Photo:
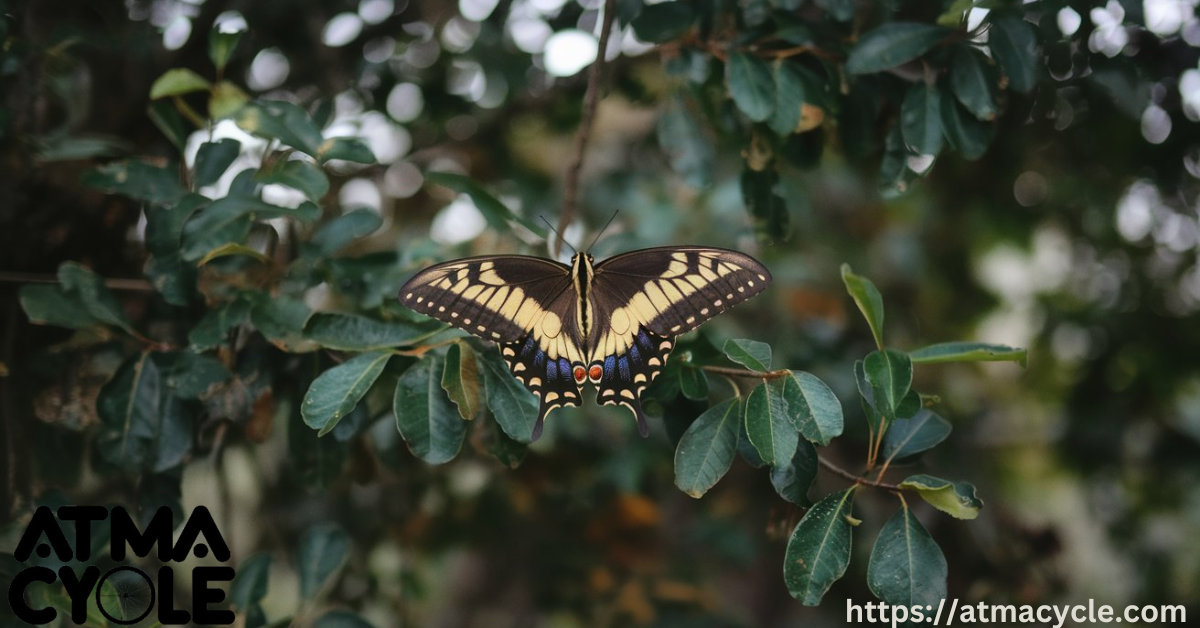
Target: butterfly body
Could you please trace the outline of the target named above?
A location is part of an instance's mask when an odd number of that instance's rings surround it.
[[[632,411],[644,436],[648,429],[640,405],[640,394],[661,371],[678,335],[690,331],[719,313],[761,292],[772,281],[769,271],[753,258],[733,250],[698,247],[660,247],[616,255],[597,264],[589,253],[576,253],[570,266],[541,258],[522,256],[490,256],[467,258],[435,265],[418,273],[401,288],[399,300],[410,308],[497,343],[513,375],[541,400],[533,438],[539,437],[545,416],[556,407],[581,405],[581,386],[590,381],[597,389],[597,401],[605,405],[623,405]]]

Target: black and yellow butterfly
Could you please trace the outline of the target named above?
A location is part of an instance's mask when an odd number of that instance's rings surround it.
[[[641,435],[649,432],[640,404],[640,394],[660,372],[677,337],[764,290],[772,279],[768,269],[748,255],[724,249],[685,246],[644,249],[618,255],[596,264],[589,253],[575,253],[571,265],[529,256],[487,256],[467,258],[435,265],[418,273],[401,288],[400,301],[410,308],[497,343],[514,376],[541,400],[532,439],[539,438],[546,415],[556,407],[581,405],[581,387],[587,380],[596,386],[598,403],[623,405],[633,412]]]

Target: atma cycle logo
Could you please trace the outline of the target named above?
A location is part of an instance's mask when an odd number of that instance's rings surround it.
[[[144,531],[140,531],[124,508],[74,505],[58,507],[56,520],[53,510],[44,506],[36,510],[14,553],[15,560],[27,563],[35,552],[41,559],[48,559],[52,552],[61,563],[75,561],[82,571],[69,564],[55,570],[41,565],[30,566],[19,572],[10,585],[8,599],[15,616],[28,624],[41,625],[54,621],[58,614],[54,607],[32,608],[25,591],[34,581],[52,585],[60,581],[71,603],[70,620],[77,625],[85,624],[87,617],[89,597],[94,595],[97,608],[109,622],[121,625],[132,625],[148,617],[157,604],[157,621],[163,625],[201,624],[216,625],[233,624],[235,617],[233,611],[208,607],[224,600],[225,591],[209,586],[213,583],[232,581],[235,571],[230,566],[200,566],[192,569],[192,612],[175,608],[174,571],[170,563],[183,561],[191,554],[203,559],[210,554],[223,563],[230,559],[230,551],[208,510],[202,506],[196,508],[184,523],[176,543],[172,546],[173,524],[171,511],[167,506],[158,509]],[[156,583],[147,573],[136,567],[122,564],[102,573],[96,565],[78,565],[91,560],[92,523],[108,522],[110,530],[110,558],[117,564],[125,560],[127,547],[144,559],[157,545],[157,559],[164,564],[158,570]],[[72,546],[59,524],[59,520],[74,522],[75,538]],[[197,542],[202,533],[207,544]]]

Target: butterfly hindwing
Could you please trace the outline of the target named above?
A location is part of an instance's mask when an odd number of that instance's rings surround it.
[[[674,345],[674,339],[658,335],[640,327],[623,353],[605,356],[602,361],[602,375],[597,385],[597,402],[606,405],[622,405],[631,410],[635,417],[639,431],[643,437],[648,435],[648,426],[641,408],[641,394],[660,373]]]
[[[539,411],[531,439],[536,441],[541,433],[546,415],[555,408],[565,406],[577,406],[581,404],[580,389],[574,378],[573,372],[574,366],[565,357],[551,358],[539,344],[535,335],[531,333],[524,340],[500,344],[501,354],[515,377],[539,399]]]

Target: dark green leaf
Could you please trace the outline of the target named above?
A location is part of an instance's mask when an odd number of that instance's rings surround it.
[[[816,4],[823,9],[835,20],[841,22],[847,22],[853,19],[856,9],[854,0],[815,0]]]
[[[908,477],[898,485],[902,488],[914,490],[927,502],[936,508],[956,518],[969,520],[977,517],[983,503],[976,495],[976,488],[968,482],[953,483],[930,475],[921,474]]]
[[[788,417],[788,408],[783,393],[783,382],[778,380],[757,385],[747,398],[745,406],[745,423],[748,437],[763,461],[770,465],[787,464],[793,457],[797,444],[797,430]]]
[[[713,163],[715,158],[713,145],[706,132],[692,115],[682,98],[676,96],[660,112],[657,123],[657,137],[660,148],[666,155],[674,171],[693,187],[702,187],[711,183]]]
[[[474,352],[465,342],[458,342],[451,345],[446,354],[445,366],[441,380],[441,386],[456,406],[463,420],[472,420],[478,412],[482,385]]]
[[[298,563],[302,599],[311,600],[323,589],[331,577],[343,565],[351,546],[351,538],[341,527],[334,524],[324,524],[311,527],[300,540]]]
[[[864,277],[854,274],[848,264],[843,264],[841,268],[842,278],[847,290],[868,323],[878,348],[883,349],[883,333],[884,311],[882,297],[872,282]]]
[[[170,204],[179,199],[185,191],[180,183],[178,172],[172,167],[161,167],[137,160],[105,164],[85,173],[82,182],[87,186],[121,194],[128,197],[153,203]]]
[[[962,107],[949,89],[943,88],[941,92],[941,109],[943,130],[948,141],[966,160],[974,160],[984,156],[994,136],[995,129],[992,123],[981,121]]]
[[[476,425],[475,429],[483,431],[482,441],[486,446],[489,453],[504,466],[513,469],[518,468],[528,452],[528,445],[512,439],[505,434],[497,422],[483,422]]]
[[[795,132],[800,122],[802,108],[805,102],[805,84],[807,80],[803,73],[803,69],[797,62],[785,60],[776,63],[774,70],[774,78],[776,86],[776,104],[768,124],[775,133],[780,136],[786,136]]]
[[[153,82],[150,91],[150,100],[157,100],[165,97],[182,95],[199,91],[205,91],[211,88],[211,83],[191,70],[184,68],[175,68],[167,71]]]
[[[691,497],[699,498],[720,480],[730,467],[737,449],[738,434],[742,416],[740,400],[734,397],[710,408],[694,421],[679,441],[674,460],[676,486]]]
[[[771,468],[770,479],[777,493],[785,500],[803,507],[808,507],[812,503],[808,497],[808,492],[817,475],[818,457],[815,447],[808,441],[801,440],[790,463],[778,465]]]
[[[323,373],[310,385],[301,409],[306,425],[319,431],[322,436],[332,430],[340,420],[351,412],[378,378],[391,355],[387,352],[369,352],[357,356]]]
[[[19,302],[31,323],[76,329],[85,329],[102,323],[90,315],[76,296],[69,293],[59,285],[46,285],[28,284],[19,288]]]
[[[246,321],[250,308],[249,302],[239,299],[234,301],[218,305],[209,309],[204,316],[189,333],[188,340],[193,350],[202,352],[214,349],[225,343],[230,330]]]
[[[533,233],[544,238],[548,236],[545,228],[516,214],[488,192],[480,185],[469,178],[459,174],[443,172],[428,172],[425,177],[427,182],[443,186],[460,193],[468,195],[491,226],[503,234],[512,231],[508,221],[517,222]]]
[[[637,38],[645,42],[656,43],[663,43],[677,38],[690,30],[696,18],[695,8],[692,2],[681,0],[670,2],[665,2],[644,7],[641,12],[632,22],[632,26]]]
[[[892,350],[871,352],[863,361],[864,374],[870,389],[871,400],[875,409],[882,415],[888,425],[899,417],[899,410],[910,389],[912,378],[912,364],[906,353]]]
[[[209,57],[219,73],[223,72],[239,41],[243,33],[242,31],[233,32],[227,33],[221,32],[215,27],[209,34],[208,49]]]
[[[765,467],[767,464],[761,457],[750,440],[746,429],[745,420],[739,421],[739,436],[737,446],[738,453],[747,464],[756,469]]]
[[[477,361],[485,387],[487,405],[505,433],[514,440],[520,443],[529,443],[536,423],[538,408],[536,398],[513,377],[498,351],[494,350],[476,351]]]
[[[312,624],[313,628],[375,628],[372,624],[361,617],[351,612],[343,610],[333,610],[326,613],[320,617]]]
[[[786,240],[790,230],[790,218],[785,200],[775,191],[779,176],[772,166],[762,170],[755,170],[747,164],[742,173],[740,181],[743,200],[753,219],[756,232],[762,240],[769,242]]]
[[[1009,79],[1009,86],[1016,91],[1024,93],[1033,89],[1038,79],[1038,66],[1040,62],[1036,36],[1033,26],[1019,17],[993,13],[988,38],[988,44],[995,58]]]
[[[988,121],[995,119],[998,112],[996,102],[998,81],[993,67],[985,56],[970,46],[958,46],[954,51],[954,55],[951,63],[950,82],[953,92],[960,103],[977,118]]]
[[[356,209],[336,218],[321,227],[313,236],[309,244],[313,247],[315,254],[319,256],[328,256],[333,254],[355,241],[374,233],[382,224],[382,218],[379,213],[368,209]]]
[[[363,351],[393,348],[404,345],[410,345],[428,337],[442,327],[438,325],[409,323],[400,321],[382,321],[355,315],[335,313],[316,313],[310,318],[304,328],[304,337],[326,348],[347,351]]]
[[[280,184],[301,191],[310,201],[319,202],[329,190],[329,180],[323,171],[314,163],[300,159],[293,159],[276,163],[270,170],[258,172],[260,181],[266,184]]]
[[[169,389],[173,395],[182,399],[198,399],[217,385],[234,376],[220,361],[213,357],[184,350],[153,354],[154,360],[158,369],[163,385]]]
[[[257,553],[248,557],[238,565],[235,576],[230,587],[229,602],[242,611],[259,603],[265,596],[268,590],[268,579],[271,556],[266,553]]]
[[[255,294],[251,296],[250,318],[255,328],[273,344],[286,351],[298,353],[317,350],[320,346],[304,337],[304,330],[308,321],[314,314],[303,302],[291,297],[270,297]]]
[[[149,353],[143,353],[130,358],[121,366],[113,377],[100,391],[96,404],[102,427],[98,442],[98,448],[102,456],[109,462],[127,470],[134,471],[153,461],[153,445],[159,431],[160,405],[162,394],[162,385],[158,370]]]
[[[932,85],[918,83],[910,86],[902,105],[900,126],[905,143],[918,153],[926,155],[936,155],[942,150],[943,136],[941,124],[940,95]]]
[[[951,342],[932,345],[913,351],[909,353],[913,363],[977,362],[982,361],[1013,361],[1025,366],[1027,357],[1027,350],[1002,345],[970,342]]]
[[[194,183],[196,187],[203,187],[216,182],[238,156],[241,145],[237,140],[225,138],[215,142],[207,142],[201,145],[196,155],[194,169]]]
[[[175,108],[172,103],[164,101],[156,101],[151,103],[147,110],[147,116],[180,153],[185,150],[189,133],[189,129],[182,117]]]
[[[823,446],[842,433],[844,425],[843,411],[839,400],[824,382],[812,374],[801,371],[792,371],[789,376],[784,378],[784,396],[787,402],[788,415],[793,424],[808,441]]]
[[[908,190],[910,183],[916,178],[916,174],[909,166],[909,159],[915,152],[907,146],[901,132],[901,124],[896,124],[887,133],[884,149],[884,154],[880,164],[879,179],[879,189],[881,197],[888,199],[896,198]]]
[[[269,101],[261,100],[247,104],[239,109],[235,118],[236,124],[245,131],[254,135],[279,141],[311,156],[316,157],[324,141],[320,129],[298,105],[282,101]]]
[[[885,602],[894,606],[937,608],[947,595],[948,568],[943,552],[905,504],[881,529],[872,551],[867,573],[867,580],[872,593]]]
[[[364,164],[372,164],[376,162],[375,155],[365,143],[358,139],[341,137],[326,139],[318,148],[316,157],[323,163],[334,159]]]
[[[774,111],[776,103],[776,86],[770,67],[765,61],[748,53],[732,52],[726,63],[726,78],[729,91],[737,107],[750,119],[757,122],[762,122],[768,119]]]
[[[947,438],[951,432],[951,424],[940,416],[926,409],[921,409],[910,419],[899,419],[890,426],[885,436],[883,454],[885,458],[901,460],[923,452],[939,444]]]
[[[394,398],[394,412],[398,429],[413,454],[429,464],[441,464],[452,460],[461,448],[467,424],[458,414],[457,410],[440,385],[445,367],[445,360],[436,353],[429,353],[404,373],[398,380]]]
[[[952,32],[948,29],[930,24],[898,21],[885,23],[863,35],[849,54],[845,66],[847,72],[853,74],[863,74],[883,71],[920,57]]]
[[[733,361],[757,372],[766,372],[770,370],[772,358],[772,351],[769,344],[749,339],[728,339],[724,345],[723,350],[727,357]]]
[[[708,393],[708,383],[707,376],[701,368],[689,365],[680,370],[680,388],[683,395],[689,399],[698,400],[703,400],[707,399]]]
[[[303,221],[310,221],[316,217],[311,208],[304,205],[294,209],[273,205],[254,197],[237,195],[220,198],[207,207],[195,213],[184,226],[182,257],[188,261],[197,261],[215,249],[228,243],[241,244],[247,238],[254,220],[284,217],[290,217]]]
[[[240,112],[249,100],[249,96],[237,85],[227,80],[223,80],[214,85],[209,100],[209,116],[213,121],[231,117]]]
[[[784,569],[784,579],[790,595],[808,606],[816,606],[833,583],[844,575],[851,556],[852,525],[849,520],[855,488],[851,487],[827,496],[807,511],[792,533],[785,552]]]
[[[66,262],[59,266],[58,279],[64,291],[78,301],[90,316],[104,323],[117,327],[130,333],[135,333],[132,324],[120,302],[105,284],[103,279],[86,267],[74,262]]]

